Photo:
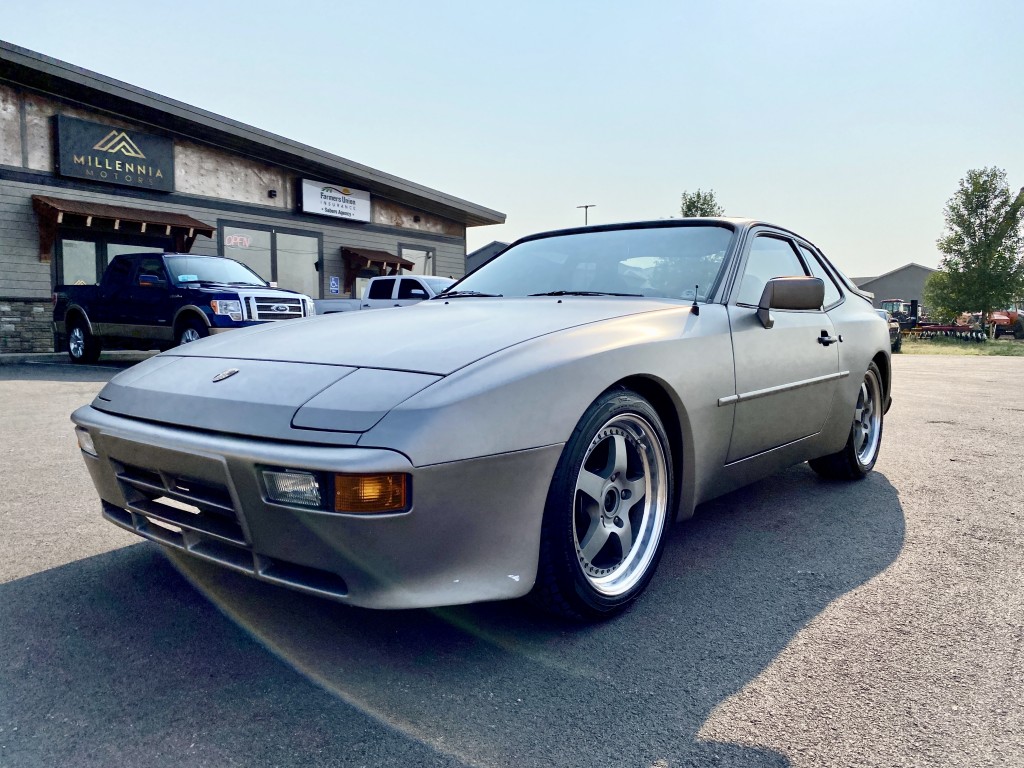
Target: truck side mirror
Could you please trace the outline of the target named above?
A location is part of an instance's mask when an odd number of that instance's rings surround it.
[[[765,328],[773,327],[774,321],[770,313],[770,309],[793,310],[812,310],[821,308],[824,300],[824,284],[821,278],[800,276],[798,277],[778,277],[768,280],[762,293],[757,312],[757,317]]]
[[[158,276],[149,274],[143,274],[138,276],[138,285],[141,287],[163,287],[167,285],[166,280]]]

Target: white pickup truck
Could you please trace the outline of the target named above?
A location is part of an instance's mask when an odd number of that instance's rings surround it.
[[[455,283],[455,279],[421,275],[398,275],[394,276],[380,276],[372,278],[365,288],[362,299],[327,299],[313,300],[318,315],[367,309],[376,309],[411,305],[435,296]]]

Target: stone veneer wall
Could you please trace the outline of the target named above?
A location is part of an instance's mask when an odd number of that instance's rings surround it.
[[[52,303],[48,300],[16,299],[0,299],[0,353],[54,352],[54,346],[52,326]]]

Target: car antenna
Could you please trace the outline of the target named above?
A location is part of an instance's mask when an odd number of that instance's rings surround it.
[[[696,300],[698,289],[699,291],[699,285],[695,285],[694,298],[693,303],[691,307],[691,313],[694,315],[699,316],[700,310]]]

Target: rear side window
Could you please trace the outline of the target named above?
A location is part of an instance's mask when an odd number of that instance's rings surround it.
[[[751,247],[736,303],[757,306],[768,280],[776,277],[805,276],[806,272],[790,242],[781,238],[759,235],[755,239]]]
[[[133,264],[130,258],[118,257],[111,262],[105,273],[103,280],[104,285],[108,287],[116,287],[126,285],[130,283]]]
[[[800,244],[799,248],[813,276],[820,278],[824,284],[824,299],[823,306],[828,307],[840,301],[843,296],[831,276],[812,252]]]
[[[395,281],[394,279],[385,279],[371,282],[369,288],[367,299],[391,299]]]

